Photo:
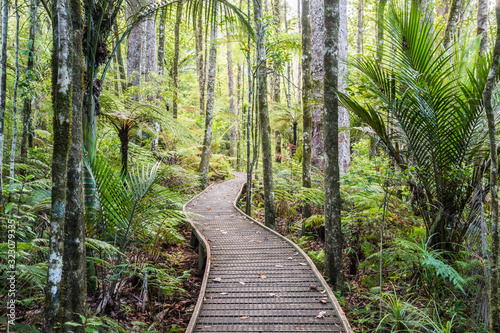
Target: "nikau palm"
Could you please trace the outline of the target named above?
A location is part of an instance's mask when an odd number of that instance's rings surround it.
[[[395,5],[390,7],[383,21],[378,23],[385,29],[385,47],[382,52],[380,61],[361,56],[354,60],[353,66],[368,79],[368,90],[376,96],[378,108],[358,102],[356,96],[339,95],[342,103],[371,127],[379,137],[388,154],[402,170],[407,172],[419,213],[424,217],[430,244],[449,249],[453,243],[461,243],[473,220],[470,210],[473,194],[483,178],[478,176],[486,158],[483,146],[485,142],[485,124],[483,120],[482,95],[487,73],[484,59],[478,57],[479,43],[476,39],[463,48],[456,44],[447,49],[443,48],[443,42],[438,31],[434,31],[430,21],[422,16],[419,6],[414,1],[410,8],[400,8]]]

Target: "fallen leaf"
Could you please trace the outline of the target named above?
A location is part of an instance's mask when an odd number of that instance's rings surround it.
[[[220,277],[218,278],[214,278],[213,281],[216,282],[221,282],[222,281]]]
[[[311,285],[309,289],[312,290],[317,290],[317,286],[315,285]]]
[[[320,292],[323,294],[326,293],[326,290],[324,290]]]
[[[239,281],[240,284],[245,285],[246,283],[242,281]]]
[[[316,318],[324,318],[325,314],[326,316],[326,311],[320,311],[318,315],[317,314]]]
[[[262,279],[266,279],[266,276],[260,273],[259,272],[258,277]]]
[[[292,257],[288,257],[287,260],[293,260],[293,258]]]
[[[269,293],[269,296],[272,297],[277,297],[277,294],[273,293]]]
[[[281,268],[285,267],[282,265],[275,265],[275,267]]]
[[[299,263],[299,265],[306,266],[308,265],[305,263]]]
[[[247,319],[249,317],[247,316],[243,316],[239,318],[243,319]]]
[[[326,300],[322,299],[319,301],[324,304],[328,303],[327,302]]]
[[[210,206],[209,208],[208,206],[207,210],[211,210]]]
[[[223,292],[219,294],[223,295],[228,295],[228,293],[226,292]]]

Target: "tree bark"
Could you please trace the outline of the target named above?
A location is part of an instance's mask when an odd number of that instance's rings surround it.
[[[227,35],[227,66],[228,88],[229,108],[229,112],[237,117],[234,96],[234,75],[232,55],[232,50],[231,45],[230,34],[228,30]],[[235,120],[231,120],[230,137],[230,157],[234,160],[235,155],[237,136],[237,121]],[[235,164],[232,159],[231,163],[234,167]]]
[[[8,30],[8,15],[9,0],[3,0],[2,3],[3,12],[2,17],[2,30],[1,53],[1,63],[0,67],[1,71],[0,80],[0,163],[3,163],[4,151],[4,145],[5,129],[4,122],[6,103],[7,67],[7,52]],[[3,212],[4,199],[3,201],[3,176],[1,171],[0,174],[0,206]]]
[[[177,5],[177,10],[176,21],[174,29],[174,54],[172,74],[173,78],[173,106],[172,110],[174,119],[177,119],[178,115],[178,93],[179,89],[178,70],[179,64],[180,32],[180,27],[182,18],[183,2],[179,2]]]
[[[274,229],[275,221],[275,214],[274,191],[273,180],[272,157],[271,134],[271,129],[268,111],[267,90],[267,62],[265,44],[265,29],[263,19],[263,15],[262,4],[260,0],[253,0],[254,10],[254,19],[256,35],[257,76],[258,91],[257,92],[259,119],[261,138],[264,190],[265,225]]]
[[[343,239],[341,227],[340,175],[339,168],[339,138],[338,134],[339,122],[339,104],[338,97],[335,92],[339,87],[339,44],[341,17],[340,12],[341,8],[339,0],[324,0],[325,16],[325,37],[324,64],[325,68],[324,87],[324,140],[325,162],[325,229],[326,234],[325,251],[325,274],[329,279],[334,288],[341,291],[344,289],[344,278],[342,260],[342,247]]]
[[[358,54],[362,54],[363,52],[363,43],[364,23],[364,9],[363,0],[359,0],[358,3],[357,11],[358,15],[357,20],[357,32],[356,53]]]
[[[272,86],[273,100],[274,102],[279,103],[281,102],[280,76],[279,69],[275,61],[273,64]],[[280,13],[280,0],[273,0],[273,18],[275,29],[277,39],[279,39],[281,20]]]
[[[49,246],[48,271],[46,291],[44,331],[48,332],[53,330],[58,321],[58,315],[61,299],[61,286],[63,263],[64,235],[64,222],[66,206],[66,188],[68,156],[71,140],[72,92],[72,81],[74,46],[72,44],[72,6],[70,0],[54,0],[52,5],[53,39],[52,68],[52,87],[54,117],[53,118],[53,135],[54,139],[52,169],[52,201]]]
[[[217,48],[217,25],[213,24],[211,29],[210,46],[207,83],[207,100],[205,120],[205,130],[202,154],[199,169],[201,177],[201,186],[203,189],[207,187],[208,181],[209,165],[211,153],[213,119],[214,115],[215,93],[216,64]]]
[[[455,35],[457,31],[457,27],[461,10],[463,5],[463,0],[453,0],[451,6],[446,27],[445,30],[445,34],[443,42],[444,49],[447,49],[451,46],[452,38],[455,39]]]
[[[83,130],[82,117],[84,93],[83,78],[83,55],[82,50],[83,26],[81,2],[77,1],[71,1],[73,38],[72,101],[73,110],[72,114],[71,141],[67,170],[66,209],[65,214],[63,269],[63,296],[64,322],[81,322],[80,314],[85,316],[87,311],[86,302],[87,295],[86,274],[86,259],[84,206],[83,195]],[[85,333],[84,327],[70,327],[65,327],[66,332]]]
[[[346,87],[347,89],[348,68],[347,64],[348,52],[348,33],[347,26],[348,28],[347,15],[347,0],[339,0],[340,12],[340,28],[338,44],[339,46],[339,81],[338,85],[339,89],[342,93],[347,94]],[[339,105],[339,115],[338,119],[340,128],[344,128],[340,134],[339,132],[339,162],[340,172],[346,173],[349,169],[351,160],[350,153],[350,133],[348,129],[350,126],[350,112],[345,108]]]
[[[194,18],[193,23],[195,34],[195,41],[196,63],[197,75],[198,79],[199,97],[199,102],[200,114],[204,114],[205,108],[204,110],[205,92],[205,73],[203,51],[203,35],[202,16],[201,11],[196,15],[198,16]],[[202,6],[202,1],[200,1],[200,6]]]
[[[116,22],[113,25],[114,32],[115,42],[118,46],[117,48],[116,57],[118,65],[119,76],[121,81],[121,85],[122,91],[123,93],[126,89],[127,85],[126,81],[127,79],[125,71],[124,62],[123,64],[122,46],[119,42],[118,26]]]
[[[241,141],[242,135],[242,131],[240,118],[242,115],[242,105],[241,100],[243,96],[242,91],[243,75],[242,71],[243,69],[240,63],[237,68],[238,69],[237,80],[237,99],[236,97],[237,103],[237,118],[238,116],[237,125],[237,142],[236,163],[236,167],[237,171],[241,171],[241,155],[242,145]]]
[[[491,233],[492,235],[490,273],[490,332],[500,332],[500,300],[498,290],[498,266],[499,252],[498,195],[498,159],[496,139],[495,113],[491,102],[493,91],[497,83],[496,78],[500,60],[500,24],[497,24],[497,35],[494,48],[492,62],[489,72],[483,95],[483,101],[488,123],[489,140],[490,150],[490,175],[491,211]],[[495,10],[497,22],[500,22],[500,0],[496,0]]]
[[[9,172],[10,180],[10,185],[12,186],[14,181],[15,171],[16,144],[17,142],[17,97],[19,78],[19,23],[20,19],[19,15],[18,0],[15,0],[15,14],[16,18],[15,39],[15,78],[13,96],[13,109],[12,113],[13,121],[13,130],[11,150],[10,161],[10,168]]]
[[[158,45],[158,66],[157,68],[158,74],[162,75],[164,74],[164,70],[165,48],[165,32],[166,14],[166,10],[164,7],[161,11],[160,17],[159,28]]]
[[[311,70],[312,79],[311,88],[312,90],[310,94],[311,104],[310,108],[312,115],[311,147],[312,151],[312,164],[322,170],[324,166],[323,158],[324,159],[322,127],[323,120],[322,116],[323,110],[323,102],[322,104],[324,69],[323,61],[324,43],[324,15],[323,0],[310,0],[310,7],[312,36],[311,45],[312,49]],[[302,26],[303,31],[306,28]],[[305,8],[303,4],[303,12]]]
[[[34,75],[33,71],[34,67],[34,61],[35,39],[36,35],[35,33],[37,17],[37,11],[40,1],[30,0],[30,10],[29,15],[30,21],[29,32],[29,36],[27,48],[28,52],[28,56],[25,79],[28,85],[34,80]],[[33,122],[32,115],[32,101],[29,95],[24,98],[23,113],[23,130],[21,144],[21,151],[20,155],[22,160],[26,159],[27,155],[28,147],[32,148],[33,140],[32,126]]]
[[[311,173],[312,147],[313,113],[314,107],[312,101],[313,94],[312,71],[311,65],[312,61],[311,47],[312,29],[311,25],[310,4],[310,0],[302,0],[302,14],[301,18],[302,34],[302,75],[303,121],[303,147],[302,170],[302,186],[306,188],[312,188]],[[311,210],[310,205],[307,204],[302,207],[302,218],[307,218],[311,216]]]
[[[487,29],[488,7],[488,0],[478,0],[477,21],[477,35],[481,37],[480,49],[479,49],[481,56],[485,56],[487,52],[488,39],[487,34]]]

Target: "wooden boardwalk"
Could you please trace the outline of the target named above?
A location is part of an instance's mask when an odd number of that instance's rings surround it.
[[[205,274],[199,299],[188,327],[187,332],[337,332],[352,332],[350,327],[337,301],[325,282],[308,257],[293,243],[271,230],[250,219],[234,206],[246,180],[246,175],[236,172],[235,178],[213,185],[185,205],[184,210],[203,216],[191,218],[193,233],[199,241],[199,253],[206,258]]]

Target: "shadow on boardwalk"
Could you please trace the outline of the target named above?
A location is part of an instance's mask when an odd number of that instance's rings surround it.
[[[198,302],[187,332],[352,332],[343,313],[334,296],[308,257],[297,247],[283,237],[250,219],[233,205],[247,179],[244,174],[236,173],[235,178],[213,185],[185,205],[184,210],[203,216],[191,219],[194,232],[201,241],[200,248],[205,244],[207,258],[204,281]]]

